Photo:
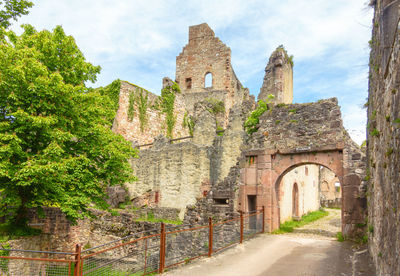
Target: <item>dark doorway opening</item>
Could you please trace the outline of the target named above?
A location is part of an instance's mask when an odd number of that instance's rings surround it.
[[[299,217],[299,198],[298,188],[297,183],[294,183],[292,193],[292,215],[293,219],[295,219]]]
[[[248,211],[250,214],[255,212],[256,210],[256,195],[248,195],[247,197],[248,207]],[[249,218],[249,228],[252,229],[256,229],[257,216],[252,216],[250,217]]]

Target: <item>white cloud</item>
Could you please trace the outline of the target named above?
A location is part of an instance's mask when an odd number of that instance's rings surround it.
[[[294,55],[295,67],[295,98],[300,101],[337,96],[342,106],[345,124],[348,129],[362,130],[366,124],[364,115],[353,116],[353,111],[357,110],[366,97],[367,87],[368,41],[371,35],[372,9],[365,8],[367,0],[338,0],[334,1],[318,0],[206,0],[199,1],[189,0],[96,0],[39,0],[35,5],[28,16],[22,17],[18,23],[31,23],[38,29],[51,29],[58,25],[62,25],[67,33],[74,36],[79,46],[89,61],[102,66],[103,70],[99,78],[98,85],[104,85],[116,78],[126,79],[156,92],[160,92],[162,76],[174,77],[175,69],[175,58],[187,42],[188,26],[206,22],[213,28],[217,36],[232,49],[232,61],[236,72],[243,85],[248,86],[253,94],[258,94],[269,55],[279,44],[284,44],[289,53]]]

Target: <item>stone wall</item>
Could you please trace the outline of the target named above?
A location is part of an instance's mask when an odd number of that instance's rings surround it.
[[[234,71],[231,64],[231,50],[216,36],[211,28],[205,23],[189,27],[189,42],[183,49],[176,59],[176,81],[179,85],[183,94],[199,94],[197,95],[188,95],[184,98],[187,107],[192,111],[196,101],[208,98],[215,98],[224,101],[226,114],[223,125],[226,126],[230,109],[236,104],[240,104],[244,100],[249,99],[249,90],[243,88]],[[212,83],[210,87],[206,87],[205,80],[207,74],[212,77]]]
[[[159,146],[154,146],[149,149],[141,150],[139,154],[139,158],[131,161],[133,169],[138,180],[132,183],[126,184],[131,200],[144,196],[151,191],[158,200],[150,200],[160,207],[170,207],[182,209],[180,216],[182,220],[187,205],[194,204],[197,198],[202,197],[202,188],[206,189],[210,181],[210,170],[209,147],[188,141],[176,144],[165,143]]]
[[[293,168],[306,164],[315,164],[325,166],[336,173],[342,184],[342,230],[344,235],[354,238],[359,238],[364,235],[366,214],[365,173],[365,155],[357,144],[353,142],[342,125],[340,109],[336,99],[319,100],[315,103],[284,105],[286,104],[271,105],[271,109],[260,116],[260,126],[257,132],[253,133],[244,147],[244,154],[249,158],[253,157],[257,161],[257,165],[254,169],[250,168],[244,168],[243,187],[240,187],[242,209],[245,205],[246,195],[259,194],[260,201],[266,203],[267,208],[268,226],[271,231],[279,227],[279,212],[278,207],[280,190],[279,184],[283,175]]]
[[[243,124],[253,106],[253,101],[247,101],[242,105],[238,105],[231,109],[228,125],[224,133],[216,134],[216,114],[211,113],[207,102],[196,104],[196,123],[193,134],[193,138],[187,141],[171,144],[162,137],[157,138],[153,147],[139,151],[139,158],[131,161],[132,167],[138,180],[132,183],[126,183],[130,198],[136,205],[141,206],[145,205],[150,206],[179,208],[181,210],[180,217],[182,219],[187,206],[195,204],[197,200],[206,196],[210,190],[227,177],[232,167],[236,166],[241,153],[241,148],[245,140],[246,134],[243,128]]]
[[[342,121],[340,109],[336,97],[331,99],[321,100],[314,103],[279,105],[272,106],[270,110],[264,113],[260,118],[260,127],[258,131],[253,134],[249,143],[249,147],[255,149],[259,148],[274,149],[282,151],[298,148],[299,151],[317,148],[332,146],[336,147],[337,144],[344,144],[345,140],[345,132]]]
[[[265,69],[265,74],[263,84],[261,88],[258,96],[258,100],[267,100],[269,93],[275,97],[271,102],[278,104],[280,103],[291,104],[293,100],[293,56],[289,57],[286,51],[283,46],[279,46],[271,55],[268,63]]]
[[[116,116],[114,120],[113,129],[114,132],[120,134],[127,140],[139,145],[143,144],[152,143],[154,138],[155,137],[161,134],[166,135],[165,113],[161,109],[160,104],[161,100],[160,96],[154,94],[140,87],[125,81],[121,81],[121,85],[119,101],[119,107]],[[174,106],[174,113],[176,117],[176,120],[172,135],[173,137],[177,138],[189,135],[189,131],[182,123],[184,119],[186,108],[182,95],[178,93],[176,96]],[[147,98],[146,118],[147,122],[142,128],[141,126],[141,121],[139,118],[139,112],[137,100],[140,93]],[[135,98],[134,110],[132,118],[128,118],[130,102],[130,97]]]
[[[336,188],[335,184],[340,182],[338,178],[334,172],[327,168],[321,166],[319,176],[320,190],[320,194],[321,202],[327,200],[335,200],[339,198],[341,198],[341,190],[340,186]]]
[[[374,261],[378,275],[400,275],[400,161],[400,40],[399,29],[400,11],[400,0],[377,0],[371,2],[375,9],[371,44],[369,94],[368,101],[368,140],[367,138],[369,179],[368,192],[368,209],[369,249]]]

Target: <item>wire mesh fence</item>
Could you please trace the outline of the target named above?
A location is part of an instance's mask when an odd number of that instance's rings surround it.
[[[249,239],[253,237],[255,235],[259,233],[263,232],[263,213],[259,211],[253,211],[243,216],[243,239]]]
[[[19,275],[34,276],[40,275],[53,276],[73,275],[75,267],[75,253],[63,252],[37,251],[29,250],[0,249],[0,276],[15,276]]]
[[[117,243],[105,248],[99,247],[87,250],[82,254],[80,265],[80,275],[96,276],[121,275],[145,275],[159,270],[159,264],[160,234],[153,234],[153,235],[137,238],[130,236],[121,240]]]
[[[227,248],[232,245],[240,242],[240,217],[236,217],[222,222],[216,223],[213,226],[213,242],[212,251],[217,252]]]
[[[138,276],[164,272],[165,268],[189,262],[194,259],[204,256],[210,256],[233,245],[264,231],[264,209],[248,213],[232,214],[231,218],[218,222],[213,222],[210,217],[208,225],[195,226],[185,225],[166,228],[162,222],[160,229],[154,229],[128,236],[97,246],[82,250],[80,244],[76,246],[75,252],[60,252],[19,250],[0,248],[0,275],[15,276],[19,275],[36,276],[95,276]]]
[[[169,267],[183,263],[186,263],[194,259],[199,257],[208,255],[209,248],[208,244],[209,236],[209,226],[200,226],[198,227],[182,229],[166,232],[165,251],[165,268],[169,268]]]

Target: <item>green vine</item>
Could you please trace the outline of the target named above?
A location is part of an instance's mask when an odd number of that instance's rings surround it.
[[[128,121],[132,121],[135,115],[135,106],[137,106],[141,132],[143,132],[146,126],[148,121],[147,114],[148,102],[148,98],[149,92],[146,90],[142,88],[135,85],[135,89],[134,91],[130,91],[129,96],[129,102],[127,116],[128,114]]]
[[[131,92],[129,94],[129,101],[128,110],[127,114],[129,122],[130,121],[132,121],[135,114],[135,94]]]
[[[174,105],[176,94],[176,93],[180,93],[180,89],[177,83],[173,82],[173,86],[168,86],[162,89],[161,92],[161,104],[162,110],[166,115],[165,124],[166,122],[167,130],[167,137],[172,138],[172,135],[173,131],[176,121],[176,117],[174,114]]]
[[[211,104],[211,108],[208,109],[210,113],[214,114],[218,114],[226,112],[225,111],[225,106],[224,102],[213,98],[207,98],[206,101]]]
[[[260,100],[257,107],[250,115],[247,119],[244,124],[244,126],[248,134],[251,134],[257,131],[259,127],[258,125],[260,116],[266,111],[269,110],[268,104],[274,97],[273,95],[269,94],[267,100],[263,101],[264,100]]]
[[[147,116],[148,98],[148,93],[146,90],[144,94],[144,90],[140,88],[137,88],[138,94],[137,99],[138,97],[138,106],[139,116],[140,126],[141,132],[143,132],[145,127],[147,124],[148,120]]]
[[[188,128],[190,135],[193,136],[193,132],[195,124],[195,123],[192,116],[189,115],[187,111],[186,111],[184,115],[183,121],[182,123],[182,127],[184,128]]]

